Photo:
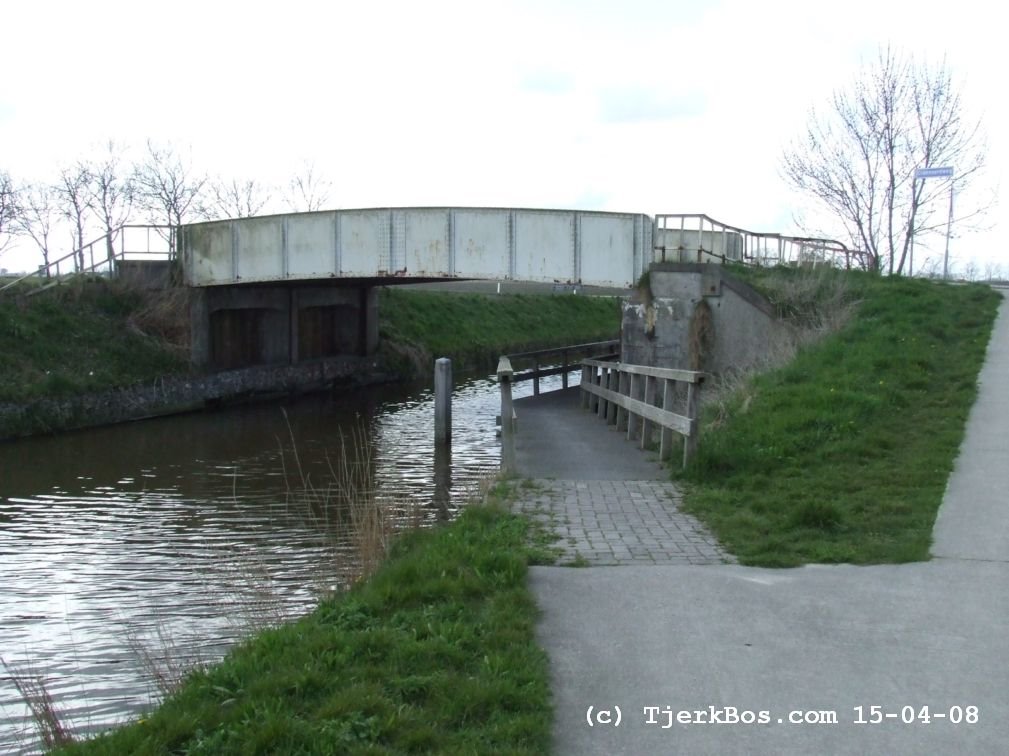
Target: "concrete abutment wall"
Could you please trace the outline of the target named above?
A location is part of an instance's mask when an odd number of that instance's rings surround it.
[[[304,360],[343,355],[370,356],[378,347],[378,290],[372,285],[351,286],[282,284],[273,286],[253,286],[243,285],[194,288],[190,289],[191,359],[196,367],[206,370],[223,370],[262,365],[294,365]]]
[[[651,266],[648,276],[648,290],[639,292],[623,306],[621,337],[622,362],[668,368],[695,370],[716,374],[745,369],[772,361],[776,352],[791,342],[791,334],[787,326],[777,319],[772,305],[755,290],[726,273],[723,266],[711,264],[658,263]]]

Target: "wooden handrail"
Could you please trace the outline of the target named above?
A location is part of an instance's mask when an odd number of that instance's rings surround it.
[[[698,409],[700,388],[705,377],[703,372],[672,369],[589,360],[582,362],[582,407],[595,412],[608,423],[627,433],[627,438],[632,440],[640,433],[640,442],[642,449],[651,441],[656,425],[660,430],[660,459],[667,459],[671,456],[673,431],[684,437],[683,466],[687,465],[697,446],[699,431]],[[686,400],[685,415],[673,412],[676,382],[686,385]]]
[[[639,375],[644,375],[662,379],[673,380],[688,383],[702,383],[706,375],[704,372],[662,368],[634,364],[606,362],[594,360],[584,360],[581,364],[596,367],[618,367],[623,372]]]

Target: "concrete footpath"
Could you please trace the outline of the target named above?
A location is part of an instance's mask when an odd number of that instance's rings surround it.
[[[1009,753],[1009,382],[1009,305],[1003,302],[980,378],[980,390],[935,528],[932,562],[878,566],[811,566],[781,571],[720,563],[729,558],[699,524],[676,510],[677,493],[668,483],[651,492],[647,516],[622,515],[621,536],[607,539],[602,523],[609,511],[631,511],[624,494],[662,480],[657,464],[587,412],[564,419],[557,405],[541,416],[535,400],[519,403],[519,472],[538,481],[523,506],[563,528],[565,546],[590,564],[623,564],[619,567],[533,567],[530,582],[543,613],[537,634],[550,657],[555,709],[554,751],[558,754],[999,754]],[[591,421],[612,456],[587,458],[588,431],[555,446],[569,422]],[[603,481],[611,485],[611,495],[579,496],[575,480],[598,492]],[[623,450],[650,464],[647,476]],[[632,553],[634,539],[648,546]],[[688,544],[704,544],[692,554]]]

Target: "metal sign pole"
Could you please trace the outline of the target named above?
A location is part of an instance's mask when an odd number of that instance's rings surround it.
[[[914,176],[915,181],[918,179],[924,180],[928,178],[949,178],[951,182],[950,189],[950,202],[948,222],[947,226],[946,245],[944,260],[944,265],[943,280],[948,279],[948,260],[950,232],[953,210],[953,169],[950,165],[940,167],[926,167],[916,169]],[[912,260],[913,266],[913,227],[911,230]]]
[[[914,237],[913,228],[911,229],[910,250],[910,254],[909,269],[908,276],[913,279],[913,272],[914,250]]]
[[[948,280],[948,267],[949,247],[951,227],[953,216],[953,207],[954,185],[951,177],[950,192],[949,213],[948,218],[946,240],[946,245],[944,259],[944,280]]]

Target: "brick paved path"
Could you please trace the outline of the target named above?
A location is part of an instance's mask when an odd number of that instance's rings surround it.
[[[636,564],[709,564],[734,563],[735,559],[721,548],[714,537],[695,518],[678,510],[679,492],[671,482],[651,480],[590,481],[539,479],[523,485],[517,509],[547,524],[561,538],[555,545],[563,551],[558,564],[585,564],[594,566]]]
[[[560,564],[578,563],[587,565],[712,564],[735,562],[699,521],[678,510],[681,494],[653,453],[645,452],[593,414],[580,408],[578,388],[517,400],[518,428],[516,449],[519,475],[532,482],[520,486],[521,500],[516,507],[548,524],[562,539],[556,544],[563,549]]]

